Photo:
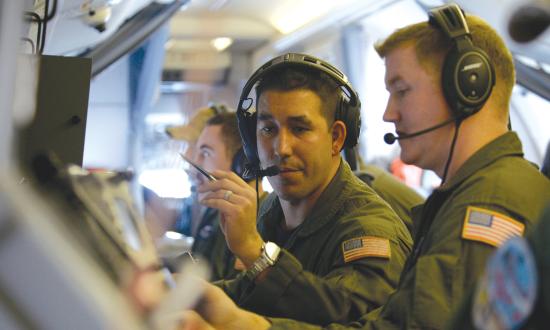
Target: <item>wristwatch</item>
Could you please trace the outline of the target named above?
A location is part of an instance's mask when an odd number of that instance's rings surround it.
[[[251,280],[255,279],[258,275],[268,267],[273,266],[276,262],[278,260],[281,249],[277,244],[268,241],[262,244],[261,253],[260,257],[254,261],[254,262],[246,272],[246,276]]]

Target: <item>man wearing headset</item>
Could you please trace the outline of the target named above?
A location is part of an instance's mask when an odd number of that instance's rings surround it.
[[[357,178],[340,155],[342,147],[356,145],[360,126],[359,115],[360,101],[343,74],[328,64],[311,56],[290,53],[276,58],[254,74],[245,86],[238,110],[239,122],[244,147],[253,173],[266,173],[274,191],[261,206],[256,228],[256,192],[233,173],[215,171],[214,175],[219,180],[205,183],[199,188],[201,204],[218,209],[222,214],[222,225],[229,248],[241,259],[248,270],[235,280],[218,283],[236,302],[245,308],[268,315],[290,317],[320,324],[350,321],[382,304],[393,290],[411,246],[411,238],[404,224],[384,201],[371,189]],[[256,83],[257,112],[243,107],[249,92]],[[308,304],[302,303],[307,296]],[[344,95],[343,87],[349,95]]]
[[[550,181],[541,175],[523,156],[521,144],[516,134],[508,130],[508,109],[514,81],[514,69],[511,55],[496,32],[480,19],[473,16],[464,17],[460,8],[453,4],[432,10],[430,22],[418,23],[398,30],[376,48],[386,63],[386,85],[390,93],[384,119],[395,124],[402,151],[401,156],[404,161],[434,171],[444,179],[442,185],[432,193],[424,205],[412,210],[415,227],[414,248],[406,263],[396,290],[382,307],[365,315],[356,322],[346,325],[331,324],[328,328],[399,329],[441,329],[479,275],[490,254],[508,238],[522,235],[531,228],[550,199]],[[314,329],[318,327],[287,319],[267,319],[237,308],[216,288],[207,286],[200,314],[215,328],[234,329],[238,327],[260,329]],[[205,325],[197,313],[188,312],[188,324]],[[386,136],[387,143],[397,139]]]

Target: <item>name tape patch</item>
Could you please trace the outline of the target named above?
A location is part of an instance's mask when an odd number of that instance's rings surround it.
[[[372,236],[364,236],[357,238],[351,239],[343,242],[342,245],[343,256],[346,263],[362,258],[369,257],[390,258],[391,255],[390,244],[388,239]]]
[[[525,225],[507,216],[494,211],[488,210],[481,208],[469,206],[467,209],[462,232],[462,238],[469,240],[482,242],[498,248],[507,240],[513,237],[522,236],[524,232]]]

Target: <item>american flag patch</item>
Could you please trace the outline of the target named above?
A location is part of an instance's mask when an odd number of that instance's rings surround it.
[[[462,232],[462,237],[465,239],[482,242],[486,243],[493,246],[498,247],[504,243],[508,239],[515,236],[522,236],[525,226],[521,223],[505,215],[492,211],[480,208],[470,206],[467,209]]]
[[[366,257],[371,257],[390,258],[391,253],[389,240],[383,238],[371,236],[364,236],[362,237],[356,238],[348,240],[342,243],[342,247],[344,259],[345,263]]]

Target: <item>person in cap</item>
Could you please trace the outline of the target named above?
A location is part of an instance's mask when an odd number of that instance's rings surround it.
[[[217,170],[230,171],[240,177],[244,176],[246,161],[237,125],[237,118],[235,112],[224,112],[209,118],[199,136],[195,146],[194,162],[209,172]],[[210,267],[211,273],[210,280],[230,279],[234,277],[244,269],[244,265],[234,255],[228,248],[220,225],[221,217],[218,209],[207,207],[201,215],[200,220],[192,230],[194,241],[192,248],[193,256],[200,261],[205,259]],[[197,171],[192,171],[191,175],[198,189],[209,179]],[[258,181],[257,190],[257,195],[260,205],[267,196]],[[249,186],[254,189],[257,181],[245,178]]]
[[[206,125],[207,121],[216,115],[228,112],[226,105],[211,104],[210,106],[198,109],[196,113],[190,118],[189,122],[183,125],[170,127],[166,128],[166,133],[174,139],[183,141],[187,144],[183,155],[189,159],[194,159],[197,152],[196,144],[202,131]],[[190,237],[196,237],[199,224],[206,209],[198,203],[196,191],[196,172],[193,167],[186,163],[186,171],[191,182],[192,190],[191,196],[183,201],[182,211],[180,215],[176,220],[172,228],[175,231]]]
[[[145,216],[149,230],[154,238],[160,238],[168,231],[174,231],[192,237],[191,228],[197,224],[204,208],[197,201],[197,197],[194,192],[195,188],[194,176],[193,176],[189,166],[185,168],[191,183],[191,194],[188,198],[184,198],[179,207],[167,207],[165,201],[151,190],[144,188],[145,202]],[[206,107],[197,109],[186,124],[177,126],[168,126],[165,131],[167,135],[173,139],[184,143],[184,155],[192,160],[195,152],[195,145],[198,138],[208,119],[218,113],[226,110],[224,106],[213,105]],[[178,154],[173,157],[180,157]]]

